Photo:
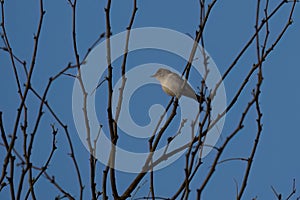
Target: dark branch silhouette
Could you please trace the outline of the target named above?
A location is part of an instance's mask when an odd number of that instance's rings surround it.
[[[217,169],[222,167],[224,163],[239,162],[246,165],[241,179],[234,179],[236,190],[236,199],[242,199],[247,187],[252,168],[255,164],[254,160],[263,130],[263,114],[260,102],[260,97],[263,93],[262,84],[265,76],[263,72],[265,62],[277,46],[293,23],[293,18],[298,0],[282,0],[272,9],[269,0],[256,0],[254,31],[247,41],[243,44],[214,87],[208,90],[206,83],[210,73],[209,65],[210,59],[205,50],[206,42],[205,31],[218,0],[199,0],[199,22],[186,65],[182,67],[181,76],[184,80],[183,88],[189,79],[191,70],[198,49],[202,53],[204,70],[202,80],[198,82],[199,95],[204,99],[197,108],[197,115],[190,125],[184,118],[180,122],[179,128],[166,138],[167,131],[176,121],[179,105],[179,98],[172,97],[160,116],[154,130],[146,130],[152,134],[148,141],[147,147],[148,151],[142,169],[137,173],[132,175],[132,179],[120,187],[119,171],[115,167],[116,163],[117,147],[121,135],[119,126],[124,106],[124,94],[127,84],[128,60],[135,57],[129,53],[131,41],[135,39],[131,34],[136,20],[139,16],[138,7],[143,1],[132,0],[132,6],[126,28],[125,46],[121,47],[123,52],[121,63],[117,64],[112,59],[113,51],[111,42],[113,35],[114,24],[112,18],[115,1],[107,0],[103,13],[105,30],[99,33],[89,48],[85,49],[83,55],[79,43],[80,37],[78,33],[79,9],[79,0],[67,0],[71,20],[69,38],[72,42],[72,58],[65,58],[70,62],[59,70],[53,72],[45,82],[45,88],[41,90],[37,89],[38,85],[33,84],[32,77],[38,75],[35,70],[38,56],[41,46],[43,32],[47,30],[47,26],[45,18],[47,9],[43,0],[36,2],[39,6],[39,17],[36,22],[37,26],[33,38],[33,45],[31,56],[28,60],[22,58],[14,51],[16,43],[11,42],[10,33],[7,29],[7,14],[6,1],[0,0],[1,6],[1,41],[0,52],[8,58],[15,85],[15,93],[18,98],[18,106],[10,109],[16,111],[15,119],[11,120],[13,125],[5,124],[6,112],[0,109],[0,147],[3,153],[0,159],[1,168],[0,177],[0,193],[4,193],[12,199],[42,199],[38,194],[39,186],[44,178],[48,185],[56,189],[55,199],[86,199],[86,195],[94,200],[99,199],[190,199],[193,191],[196,195],[197,199],[201,199]],[[79,83],[82,96],[82,105],[78,105],[82,112],[87,148],[90,157],[78,160],[78,149],[73,142],[77,134],[69,131],[70,122],[65,119],[63,113],[53,107],[54,102],[49,102],[49,96],[56,93],[52,89],[55,84],[61,84],[58,80],[71,79]],[[239,61],[246,56],[246,52],[254,50],[250,47],[254,47],[255,57],[252,61],[253,65],[244,67],[243,79],[238,84],[225,109],[214,118],[212,114],[213,103],[223,81],[231,79],[229,75],[235,70],[240,70]],[[166,197],[160,193],[156,183],[157,175],[155,171],[155,167],[181,152],[185,152],[182,167],[177,173],[185,174],[179,181],[178,188],[172,188],[172,194]],[[218,129],[218,124],[230,111],[234,110],[245,93],[251,94],[246,103],[239,111],[239,116],[236,120],[235,128],[224,133],[224,139],[215,146],[211,146],[213,158],[209,161],[202,159],[203,149],[208,135],[213,127]],[[100,66],[106,68],[106,74],[90,94],[83,77],[83,69],[88,62],[87,58],[102,39],[105,39],[106,49],[106,66]],[[77,192],[72,191],[71,187],[62,183],[63,178],[48,169],[57,165],[52,165],[57,155],[61,154],[60,148],[57,144],[62,137],[66,139],[69,156],[71,160],[68,167],[73,170]],[[97,124],[99,128],[97,133],[92,133],[91,124],[88,113],[89,103],[88,98],[107,83],[107,91],[102,97],[106,99],[106,122],[101,121]],[[247,126],[246,119],[250,118],[250,112],[256,113],[256,117],[249,119],[257,123],[253,133],[250,147],[246,147],[249,153],[247,156],[223,157],[225,151],[230,151],[232,142],[238,135],[243,136],[242,130]],[[104,127],[108,127],[110,144],[109,158],[108,163],[99,164],[97,156],[98,143]],[[47,141],[49,153],[38,163],[33,157],[35,146],[43,133],[51,135],[51,141]],[[270,24],[275,17],[283,9],[289,10],[285,16],[286,21],[278,32],[273,32]],[[271,191],[278,200],[284,199],[289,200],[293,198],[298,199],[296,191],[296,182],[294,178],[291,192],[285,197],[271,185]],[[191,134],[190,142],[174,149],[169,148],[181,134]],[[117,69],[120,69],[121,84],[118,91],[113,91]],[[153,156],[161,144],[165,145],[163,153],[157,157]],[[114,113],[113,96],[114,92],[118,94],[116,108]],[[44,127],[42,121],[46,112],[49,116],[47,119],[48,127]],[[82,166],[89,166],[89,175],[86,179]],[[191,133],[184,133],[183,127],[191,126]],[[142,193],[141,189],[148,186],[148,194]],[[34,98],[39,103],[32,105],[30,98]],[[197,180],[197,173],[201,173],[202,179]],[[2,96],[6,96],[6,91],[0,91]],[[35,118],[31,117],[30,113],[36,113]],[[209,165],[209,169],[204,168]]]

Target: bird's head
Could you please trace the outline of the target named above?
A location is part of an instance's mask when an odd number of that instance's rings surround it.
[[[154,77],[158,80],[161,80],[167,75],[173,72],[170,72],[172,71],[163,68],[159,68],[161,69],[158,69],[156,73],[150,77]]]

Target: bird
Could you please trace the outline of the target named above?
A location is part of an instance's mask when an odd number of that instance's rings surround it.
[[[195,93],[193,89],[189,84],[190,83],[186,82],[183,89],[184,80],[177,74],[167,69],[163,68],[159,68],[154,75],[150,76],[156,78],[160,83],[164,92],[170,96],[180,98],[181,96],[182,95],[190,98],[193,99],[198,102],[201,103],[203,102],[203,98]]]

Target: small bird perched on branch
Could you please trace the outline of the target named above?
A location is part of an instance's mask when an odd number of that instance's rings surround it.
[[[200,103],[204,102],[203,101],[203,98],[195,93],[191,86],[190,86],[188,82],[187,81],[183,89],[184,80],[177,74],[167,69],[161,68],[155,73],[155,74],[150,77],[155,77],[160,83],[164,92],[173,97],[181,98],[179,97],[182,95],[191,98],[195,100]]]

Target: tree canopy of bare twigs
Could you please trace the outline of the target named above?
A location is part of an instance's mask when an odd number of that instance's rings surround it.
[[[286,47],[279,45],[284,40],[289,40],[289,30],[293,30],[298,0],[259,0],[240,3],[226,11],[230,2],[215,0],[202,0],[190,2],[179,1],[151,2],[133,0],[119,1],[112,0],[98,1],[67,0],[59,2],[45,1],[24,2],[1,0],[0,86],[0,199],[189,199],[250,199],[261,199],[255,177],[256,156],[262,151],[271,134],[264,135],[264,120],[273,116],[265,114],[262,99],[265,81],[272,81],[265,73],[265,68],[275,50]],[[150,68],[143,63],[158,63],[169,65],[178,71],[186,84],[192,84],[196,92],[203,100],[194,107],[198,115],[191,121],[180,118],[182,97],[167,97],[159,87],[140,88],[144,93],[135,92],[139,101],[126,99],[131,78],[130,74],[134,67],[141,64],[144,73]],[[176,60],[162,51],[155,51],[145,47],[141,53],[132,44],[142,38],[136,36],[141,30],[149,33],[154,26],[176,30],[193,43],[188,47],[187,60]],[[148,110],[144,110],[151,103],[160,103],[164,108],[156,117],[156,126],[139,133],[142,138],[134,138],[121,128],[127,119],[123,117],[126,110],[133,112],[138,111],[137,123],[147,124]],[[264,192],[276,199],[300,199],[297,189],[297,179],[292,178],[285,188],[279,188],[276,182],[267,185]],[[106,48],[99,57],[102,64],[94,67],[104,71],[91,91],[89,84],[91,77],[85,75],[87,68],[91,67],[91,57],[101,45]],[[143,150],[144,159],[137,171],[122,170],[119,166],[125,163],[135,165],[135,161],[128,157],[120,157],[121,148],[137,153]],[[225,84],[227,105],[218,112],[214,113],[218,96]],[[213,59],[217,63],[220,76],[211,87],[208,83],[212,73]],[[96,108],[99,121],[95,122],[91,117],[90,98],[96,98]],[[220,138],[212,146],[206,143],[212,131],[216,130]],[[215,52],[215,48],[227,49],[213,42],[221,39],[229,43],[227,52]],[[190,136],[188,142],[172,149],[182,135]],[[74,109],[78,109],[82,130],[76,126]],[[200,79],[194,69],[198,61],[203,69]],[[78,102],[74,106],[74,93],[76,86],[80,89]],[[141,39],[144,43],[151,38],[150,44],[158,44],[150,35]],[[125,33],[120,44],[115,42],[119,32]],[[172,43],[179,49],[186,48],[179,40]],[[288,104],[286,95],[279,91],[280,100]],[[102,143],[104,134],[109,142],[107,146]],[[174,23],[167,27],[161,27],[165,21]],[[206,156],[204,148],[209,148],[210,152]],[[121,56],[115,57],[116,52],[121,52]],[[226,168],[233,168],[228,175]],[[220,30],[212,35],[213,30]],[[158,167],[168,162],[165,167]]]

